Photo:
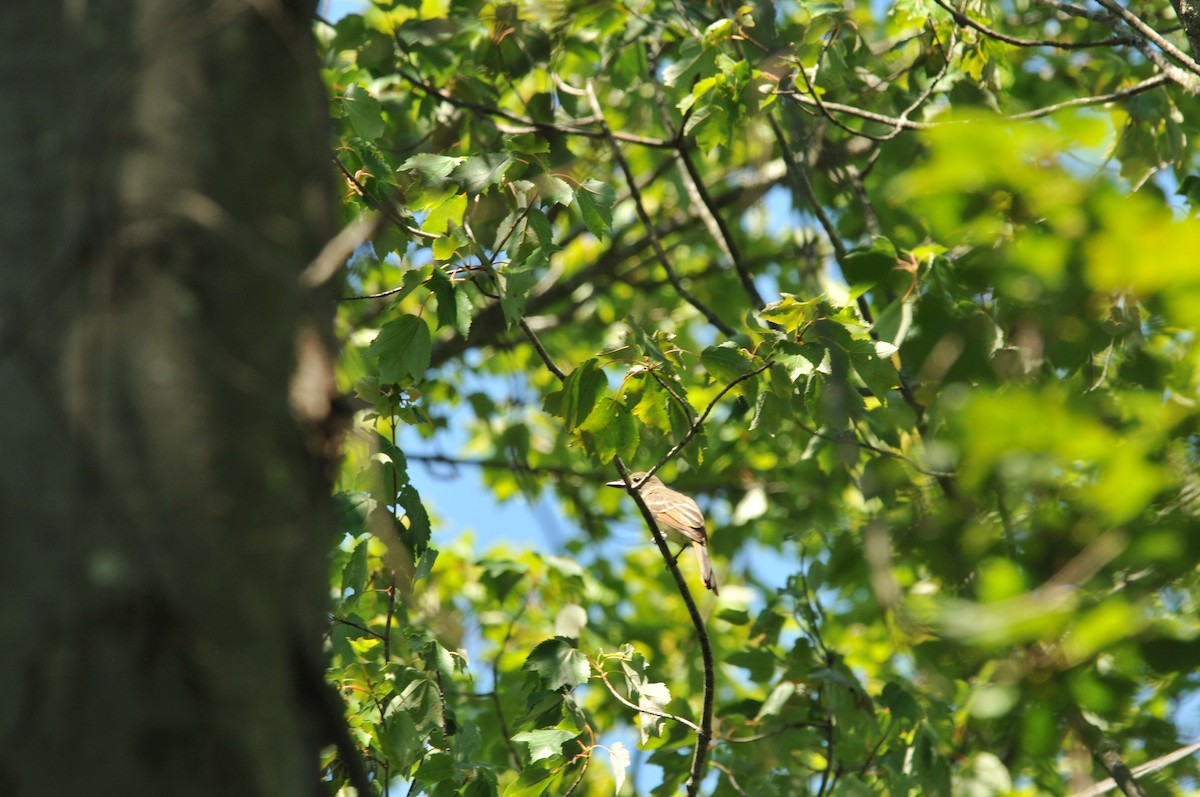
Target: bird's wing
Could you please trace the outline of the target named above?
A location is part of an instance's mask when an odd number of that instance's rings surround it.
[[[647,501],[647,506],[659,521],[677,530],[689,538],[703,543],[707,543],[704,518],[697,504],[691,499],[679,494],[667,498],[655,496],[657,500]]]

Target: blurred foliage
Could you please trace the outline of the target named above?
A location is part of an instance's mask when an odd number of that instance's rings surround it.
[[[362,402],[338,484],[343,540],[333,557],[329,679],[341,690],[380,793],[492,795],[679,793],[688,777],[705,684],[694,627],[654,545],[611,556],[608,524],[634,510],[623,492],[604,489],[614,457],[645,470],[697,430],[661,475],[707,508],[722,596],[704,593],[688,558],[680,563],[699,603],[717,662],[713,741],[703,792],[716,795],[1069,795],[1104,777],[1096,737],[1134,768],[1181,747],[1178,707],[1200,687],[1198,423],[1200,264],[1196,148],[1200,108],[1185,90],[1190,67],[1108,13],[1022,0],[945,6],[929,0],[888,4],[485,2],[375,0],[363,12],[319,25],[347,218],[382,215],[380,233],[350,261],[339,315],[341,388]],[[576,528],[561,556],[511,547],[501,526],[437,550],[397,438],[398,426],[432,437],[454,423],[497,500],[551,496]],[[1147,795],[1189,794],[1200,771],[1188,756],[1141,778]],[[768,586],[755,572],[763,557],[795,568],[783,588]],[[1168,5],[1144,20],[1187,51]],[[345,772],[331,751],[327,775],[339,787]]]

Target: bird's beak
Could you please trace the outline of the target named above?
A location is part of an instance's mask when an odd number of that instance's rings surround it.
[[[626,482],[619,480],[615,481],[607,482],[606,486],[618,488],[627,488]]]

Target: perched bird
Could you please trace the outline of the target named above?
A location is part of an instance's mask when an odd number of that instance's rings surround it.
[[[646,472],[630,473],[630,479],[657,523],[665,527],[669,535],[691,545],[698,561],[703,582],[715,594],[719,594],[718,588],[707,548],[707,538],[704,518],[699,507],[693,499],[669,488],[655,476],[646,477]],[[620,480],[606,483],[609,487],[626,488],[626,484]]]

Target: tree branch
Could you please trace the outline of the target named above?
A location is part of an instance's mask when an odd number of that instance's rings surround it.
[[[700,312],[708,321],[730,339],[736,335],[736,331],[693,295],[683,286],[668,259],[657,234],[657,230],[646,209],[635,177],[630,167],[605,120],[590,79],[586,89],[586,96],[607,138],[614,157],[626,179],[637,213],[647,232],[651,244],[673,287],[680,296]]]
[[[692,158],[686,141],[679,140],[676,147],[676,157],[679,163],[683,165],[685,176],[684,183],[696,202],[699,211],[710,228],[710,234],[732,264],[748,297],[757,309],[763,309],[765,303],[755,284],[730,228],[715,208],[712,199]]]
[[[1172,5],[1188,39],[1194,57],[1200,60],[1200,4],[1195,0],[1171,0]]]
[[[1092,756],[1096,763],[1104,769],[1127,797],[1148,797],[1142,788],[1121,757],[1119,748],[1113,741],[1104,736],[1100,729],[1089,721],[1078,707],[1072,705],[1067,712],[1068,721]]]
[[[1181,64],[1194,75],[1200,77],[1200,64],[1165,38],[1139,17],[1113,0],[1095,0],[1098,4],[1120,19],[1154,45]]]
[[[688,785],[688,797],[694,797],[698,794],[709,745],[712,739],[712,719],[715,696],[715,667],[711,645],[703,619],[662,532],[644,501],[639,491],[632,489],[629,470],[618,455],[612,461],[652,533],[653,538],[688,610],[701,651],[704,680],[703,705]],[[562,382],[565,378],[550,358],[544,347],[537,343],[533,344],[547,366]],[[521,328],[533,343],[537,336],[526,324]]]
[[[603,682],[613,696],[624,705],[635,710],[641,714],[645,714],[671,720],[687,727],[693,731],[698,731],[699,727],[694,723],[683,717],[646,708],[633,703],[618,692],[608,679],[606,674],[598,663],[591,662]]]
[[[1100,40],[1077,42],[1054,40],[1038,40],[1024,39],[1004,34],[988,27],[967,16],[962,12],[953,8],[943,0],[933,1],[948,12],[957,24],[973,29],[992,39],[1018,47],[1048,47],[1065,50],[1071,50],[1132,44],[1131,37],[1115,36]]]
[[[738,377],[726,385],[710,402],[702,413],[693,422],[683,437],[668,451],[664,457],[647,472],[646,478],[652,476],[691,441],[703,425],[705,420],[718,403],[722,397],[738,384],[761,373],[770,367],[774,362],[768,361],[761,366]]]

